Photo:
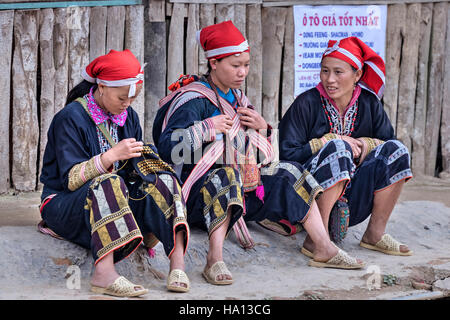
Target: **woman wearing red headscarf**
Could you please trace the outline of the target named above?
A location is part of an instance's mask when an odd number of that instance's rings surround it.
[[[186,292],[189,288],[189,281],[184,271],[184,257],[189,231],[185,217],[184,203],[180,194],[181,188],[175,177],[158,157],[153,146],[143,145],[142,132],[137,114],[130,105],[142,89],[143,71],[138,60],[129,50],[119,51],[111,50],[108,54],[98,57],[90,63],[82,73],[83,81],[69,92],[65,107],[55,115],[48,131],[48,140],[43,160],[43,166],[40,180],[43,184],[42,199],[40,209],[43,221],[39,224],[40,230],[73,242],[91,250],[94,258],[95,268],[91,279],[92,291],[117,296],[137,296],[145,294],[148,290],[131,282],[116,272],[114,264],[124,259],[137,249],[141,242],[150,247],[161,241],[170,260],[170,272],[166,287],[173,291]],[[144,174],[145,167],[139,167],[139,163],[145,164],[144,158],[135,166],[129,165],[138,159],[152,156],[153,174],[147,174],[141,179],[134,171]]]
[[[322,57],[320,76],[320,84],[298,96],[284,116],[280,124],[280,158],[302,163],[313,175],[325,191],[318,202],[324,225],[330,228],[332,238],[339,242],[345,235],[347,228],[360,223],[370,216],[369,224],[362,238],[360,245],[367,248],[394,255],[411,255],[409,248],[385,233],[386,225],[405,182],[412,177],[409,152],[405,146],[395,138],[394,130],[380,101],[384,89],[385,75],[385,67],[383,59],[362,41],[354,36],[337,41],[331,40]],[[348,202],[349,215],[335,216],[340,212],[336,204],[339,198],[339,205]],[[314,245],[308,236],[301,251],[306,254],[314,249]]]
[[[323,225],[314,199],[321,193],[321,189],[311,175],[295,162],[273,162],[274,152],[271,143],[271,129],[263,118],[251,105],[244,93],[239,89],[248,73],[250,61],[249,44],[230,20],[203,28],[197,35],[197,40],[205,52],[209,69],[208,73],[201,77],[185,77],[170,86],[175,91],[160,101],[160,108],[156,116],[153,128],[153,137],[163,160],[179,166],[188,213],[188,221],[191,227],[195,225],[207,230],[209,237],[209,249],[203,275],[209,283],[217,285],[231,284],[234,280],[223,259],[222,251],[225,237],[232,227],[242,222],[242,215],[248,221],[261,221],[267,219],[275,222],[283,219],[293,224],[301,221],[315,242],[314,258],[309,263],[313,266],[355,269],[363,267],[362,261],[351,257],[331,243]],[[241,228],[236,234],[246,233],[246,228]],[[260,154],[261,163],[257,163],[257,150]]]

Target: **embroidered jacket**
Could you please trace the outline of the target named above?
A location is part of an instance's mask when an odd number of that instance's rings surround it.
[[[371,148],[386,140],[395,139],[394,130],[381,102],[369,91],[362,89],[354,104],[349,107],[343,121],[339,124],[339,116],[331,114],[330,103],[323,98],[317,88],[313,88],[298,96],[285,114],[279,125],[280,147],[280,160],[298,161],[303,164],[313,155],[318,152],[328,140],[339,138],[339,135],[348,135],[354,138],[364,137],[365,143]]]
[[[51,194],[67,191],[74,190],[79,187],[80,181],[71,184],[69,179],[70,173],[73,168],[72,175],[80,175],[82,170],[86,181],[92,178],[90,173],[95,172],[98,168],[99,163],[95,157],[101,153],[97,131],[97,127],[80,103],[74,101],[66,106],[54,116],[48,131],[48,140],[44,155],[42,172],[40,176],[40,180],[44,185],[42,195],[42,199]],[[142,133],[137,113],[130,107],[127,108],[128,115],[123,127],[118,127],[117,132],[119,141],[126,138],[134,138],[138,141],[142,140]]]

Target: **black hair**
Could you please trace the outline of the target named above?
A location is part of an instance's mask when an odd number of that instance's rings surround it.
[[[66,101],[66,105],[72,102],[79,97],[82,97],[88,93],[93,86],[96,86],[96,84],[91,83],[85,80],[84,80],[70,90],[67,96]]]
[[[207,63],[207,71],[206,75],[209,75],[211,73],[212,69],[210,64],[210,60],[208,58]],[[220,59],[215,59],[220,62],[223,58],[218,58]]]

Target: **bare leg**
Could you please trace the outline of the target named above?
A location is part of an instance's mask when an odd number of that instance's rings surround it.
[[[96,265],[94,271],[93,275],[91,279],[91,283],[92,285],[105,288],[112,284],[119,276],[115,269],[114,264],[113,257],[113,253],[111,252],[100,260]]]
[[[184,271],[185,267],[184,258],[184,241],[185,231],[178,231],[176,234],[176,240],[174,249],[170,257],[170,271],[175,269],[179,269]],[[187,285],[188,284],[175,282],[174,285],[178,286],[187,287]]]
[[[323,224],[319,210],[316,202],[313,202],[310,211],[309,215],[303,225],[308,234],[304,244],[308,241],[313,245],[315,249],[311,252],[314,252],[314,260],[323,262],[328,260],[337,254],[338,250],[332,243],[326,230]]]
[[[386,226],[392,212],[401,192],[405,182],[404,180],[398,182],[375,194],[374,199],[374,203],[371,216],[366,230],[361,241],[374,245],[379,241],[385,232]],[[408,252],[409,248],[405,245],[400,245],[400,252]]]
[[[230,210],[229,210],[226,218],[222,224],[215,230],[213,232],[210,236],[209,243],[209,250],[207,256],[207,263],[206,268],[210,268],[213,264],[219,261],[223,261],[223,246],[227,230],[230,223],[231,217]],[[222,275],[218,275],[217,280],[233,280],[229,275],[224,275],[220,274]]]
[[[332,187],[326,190],[320,197],[317,201],[317,204],[326,230],[328,233],[328,227],[329,217],[332,209],[335,203],[339,198],[347,181],[341,181]]]
[[[338,199],[342,192],[345,185],[346,181],[341,181],[334,186],[326,190],[320,197],[317,202],[318,209],[324,225],[325,231],[329,238],[328,230],[328,226],[330,214],[333,207],[335,203]],[[309,232],[305,240],[304,247],[310,251],[314,253],[314,243],[310,237]]]
[[[170,257],[170,270],[177,269],[185,270],[184,269],[185,266],[184,261],[184,243],[185,231],[178,231],[176,234],[176,240],[174,249]]]

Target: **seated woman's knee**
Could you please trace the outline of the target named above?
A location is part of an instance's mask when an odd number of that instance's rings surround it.
[[[388,140],[382,144],[383,152],[391,154],[397,151],[402,153],[403,154],[407,153],[408,154],[409,154],[409,150],[408,149],[401,141],[395,139],[389,140]]]
[[[352,150],[351,145],[347,142],[343,140],[339,139],[333,139],[326,143],[322,149],[322,153],[324,151],[331,154],[332,153],[336,153],[336,152],[342,155],[342,157],[348,157],[351,161],[352,159]],[[348,151],[348,153],[346,152],[344,151]]]

